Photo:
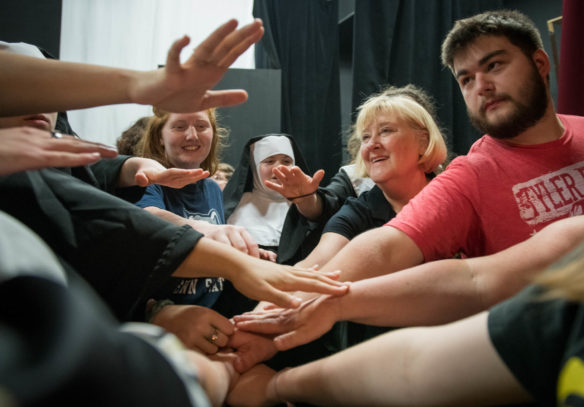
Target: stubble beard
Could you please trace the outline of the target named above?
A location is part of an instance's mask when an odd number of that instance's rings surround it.
[[[476,115],[470,112],[467,107],[467,112],[472,125],[481,132],[498,139],[509,139],[517,136],[536,124],[545,114],[548,104],[548,100],[545,83],[543,79],[539,74],[534,64],[532,62],[532,71],[530,77],[522,86],[519,93],[521,98],[525,103],[514,99],[506,94],[501,94],[495,95],[495,98],[512,104],[512,110],[506,117],[493,122],[488,120],[482,107],[480,113]]]

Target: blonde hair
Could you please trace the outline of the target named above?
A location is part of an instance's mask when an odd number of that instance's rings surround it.
[[[442,170],[442,165],[447,159],[447,149],[444,137],[433,116],[434,110],[429,97],[420,89],[410,84],[402,88],[390,87],[380,93],[372,95],[362,104],[358,108],[358,115],[353,129],[353,133],[349,141],[353,143],[362,140],[362,131],[371,124],[380,113],[386,113],[394,115],[399,119],[404,120],[412,129],[425,133],[428,138],[428,147],[417,162],[427,174],[436,173]],[[361,176],[368,176],[367,172],[361,158],[360,154],[355,154],[356,173]]]
[[[161,142],[163,126],[168,122],[171,113],[154,108],[153,110],[154,114],[150,119],[138,146],[137,151],[140,156],[153,159],[159,162],[167,168],[173,167],[167,156],[163,145]],[[219,155],[226,142],[228,135],[228,130],[218,125],[216,109],[212,108],[206,110],[213,132],[213,137],[209,154],[201,164],[201,169],[210,171],[211,176],[216,172],[220,162]]]

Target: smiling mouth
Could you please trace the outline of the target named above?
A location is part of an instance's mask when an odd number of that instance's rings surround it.
[[[375,157],[377,158],[370,159],[371,164],[372,163],[376,163],[379,162],[384,161],[388,158],[386,157]]]
[[[199,147],[201,146],[187,146],[183,147],[184,150],[191,151],[195,151],[201,148]]]

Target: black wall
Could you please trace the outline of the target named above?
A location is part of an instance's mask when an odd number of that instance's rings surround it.
[[[243,104],[231,107],[226,107],[218,109],[220,123],[230,129],[229,145],[221,155],[221,160],[236,167],[240,159],[243,147],[249,138],[268,133],[279,133],[281,126],[281,71],[273,69],[229,69],[224,77],[216,87],[218,89],[245,89],[248,93],[248,100]]]
[[[26,42],[40,47],[47,51],[55,57],[59,58],[60,44],[61,18],[62,4],[62,0],[3,0],[0,10],[0,40],[8,42]]]

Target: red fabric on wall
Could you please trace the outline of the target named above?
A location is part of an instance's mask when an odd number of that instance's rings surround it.
[[[579,115],[584,117],[584,47],[581,42],[584,41],[584,1],[580,0],[563,0],[563,14],[561,31],[560,64],[558,83],[558,104],[557,109],[559,113]]]

